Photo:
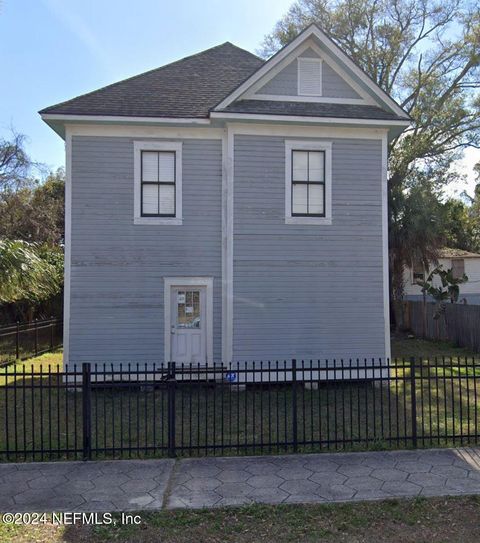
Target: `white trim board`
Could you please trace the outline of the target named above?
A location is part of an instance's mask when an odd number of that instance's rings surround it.
[[[286,125],[277,124],[243,123],[240,122],[228,124],[235,134],[273,136],[297,137],[302,138],[330,138],[367,139],[382,139],[384,135],[388,135],[388,128],[383,128],[337,127]]]
[[[166,142],[134,141],[133,150],[134,148],[134,214],[133,221],[135,225],[181,225],[183,220],[182,217],[182,142]],[[158,151],[175,151],[175,217],[142,217],[141,212],[141,151],[145,150]]]
[[[76,136],[94,136],[140,138],[162,138],[171,140],[174,139],[222,139],[223,135],[223,128],[198,127],[149,126],[127,125],[124,124],[110,125],[90,123],[92,124],[67,124],[68,129],[70,134]]]
[[[65,369],[69,362],[70,344],[70,319],[71,297],[71,261],[72,217],[72,136],[67,128],[65,143],[66,160],[65,179],[65,239],[64,262],[64,304],[63,327],[63,368]]]
[[[400,127],[404,128],[412,124],[407,120],[382,120],[370,119],[348,118],[322,117],[283,115],[259,114],[222,112],[220,111],[215,111],[210,113],[213,119],[237,120],[268,121],[290,122],[303,123],[316,123],[320,125],[338,124],[349,125],[379,126]]]
[[[209,120],[205,118],[182,118],[160,117],[132,116],[96,115],[84,115],[62,114],[51,114],[45,113],[40,116],[45,121],[81,122],[116,122],[133,123],[158,124],[162,123],[169,124],[181,124],[204,125],[210,124]]]
[[[225,351],[226,358],[222,361],[229,364],[233,359],[233,304],[234,300],[233,293],[233,264],[234,254],[233,249],[234,227],[234,140],[235,133],[228,124],[227,129],[226,173],[227,171],[226,180],[227,191],[226,198],[226,258],[225,269],[226,275],[224,279],[226,286],[226,325]]]
[[[390,307],[389,284],[389,250],[388,227],[388,145],[387,134],[382,139],[382,202],[382,233],[383,255],[383,290],[384,312],[385,340],[385,358],[390,360],[391,356],[390,329]]]
[[[178,277],[164,277],[164,362],[171,362],[171,287],[206,287],[206,364],[213,364],[213,277],[186,277],[180,276]]]

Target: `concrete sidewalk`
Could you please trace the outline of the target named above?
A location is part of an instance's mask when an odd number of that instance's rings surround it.
[[[135,460],[10,464],[0,464],[0,510],[4,512],[47,511],[104,511],[157,510],[165,508],[193,508],[226,506],[253,503],[318,503],[369,500],[405,497],[480,494],[480,448],[458,448],[414,451],[339,453],[279,456],[207,458],[175,460]]]

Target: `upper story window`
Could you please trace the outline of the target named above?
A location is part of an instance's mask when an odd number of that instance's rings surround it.
[[[286,141],[286,188],[285,201],[286,223],[293,224],[331,224],[331,142],[318,142]]]
[[[134,142],[135,160],[135,207],[134,224],[182,224],[182,172],[181,163],[182,144],[174,142],[170,143],[164,142]]]
[[[291,204],[292,208],[291,212],[292,216],[310,216],[325,217],[325,151],[309,150],[292,150],[291,170],[292,199]]]
[[[176,161],[176,151],[151,151],[141,150],[141,217],[147,217],[151,216],[158,217],[175,217],[175,193],[176,171],[175,163]]]
[[[322,96],[322,60],[315,58],[304,58],[300,57],[297,59],[298,67],[298,94],[306,96]]]

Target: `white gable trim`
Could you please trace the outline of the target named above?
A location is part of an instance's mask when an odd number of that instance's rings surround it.
[[[361,98],[343,99],[333,98],[321,96],[316,97],[299,95],[297,96],[288,96],[288,101],[301,101],[330,102],[338,100],[343,100],[337,103],[354,103],[374,105],[378,105],[376,101],[359,85],[350,77],[348,73],[339,66],[332,57],[326,54],[311,40],[307,40],[297,48],[293,57],[286,57],[270,70],[266,76],[262,78],[250,87],[241,98],[244,99],[262,99],[261,96],[268,96],[268,99],[277,99],[282,98],[277,95],[273,98],[269,95],[257,94],[260,89],[270,81],[292,62],[301,58],[300,55],[309,49],[311,49],[317,54],[320,59],[325,61]]]
[[[294,50],[306,41],[309,37],[314,36],[321,42],[334,58],[338,57],[380,100],[384,104],[398,115],[407,118],[406,114],[394,100],[368,77],[339,47],[319,29],[316,25],[312,24],[302,32],[291,42],[270,59],[248,79],[217,105],[216,110],[225,108],[244,94],[256,83],[281,62],[287,58]]]

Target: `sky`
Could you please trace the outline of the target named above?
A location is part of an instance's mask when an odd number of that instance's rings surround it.
[[[45,164],[52,169],[64,165],[64,142],[40,118],[37,110],[181,58],[227,41],[254,52],[258,49],[264,37],[287,10],[293,0],[243,0],[232,2],[225,0],[178,0],[174,2],[162,0],[0,0],[0,63],[3,79],[0,83],[0,137],[6,137],[11,127],[27,136],[27,151],[34,160]],[[461,166],[468,180],[466,185],[451,186],[449,192],[458,194],[465,189],[472,193],[474,185],[473,166],[480,158],[480,151],[472,149],[467,151]]]

